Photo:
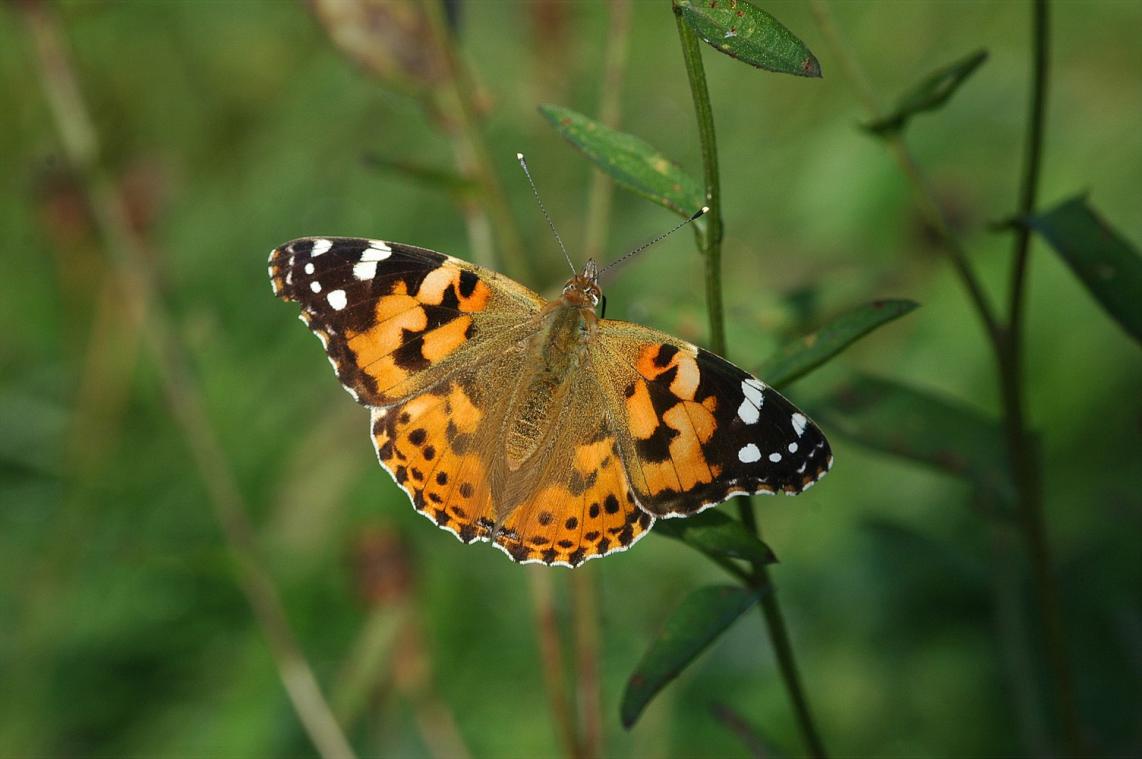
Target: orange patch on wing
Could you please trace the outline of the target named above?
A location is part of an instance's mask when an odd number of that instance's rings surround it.
[[[476,283],[471,295],[465,296],[460,293],[459,286],[457,289],[460,306],[461,311],[470,312],[478,312],[485,309],[492,296],[492,290],[481,280]]]
[[[422,303],[430,305],[438,305],[442,303],[446,293],[450,288],[454,290],[458,303],[459,310],[469,313],[483,311],[491,297],[492,291],[483,281],[477,280],[470,294],[466,296],[462,293],[461,281],[463,270],[449,266],[441,266],[427,274],[417,291],[417,299]]]
[[[379,314],[383,307],[389,316],[379,320],[368,329],[360,333],[346,335],[348,347],[356,354],[358,365],[373,374],[370,365],[400,347],[404,340],[404,331],[419,332],[427,327],[427,316],[422,308],[415,306],[396,312],[396,305],[386,306],[390,298],[382,298],[378,303],[377,310]],[[402,302],[411,299],[399,298]]]
[[[486,486],[486,474],[483,462],[475,452],[461,451],[453,447],[455,435],[450,438],[449,422],[454,418],[449,409],[465,408],[469,424],[478,423],[478,417],[472,418],[474,409],[461,387],[453,384],[446,395],[428,394],[416,397],[404,404],[373,413],[373,435],[378,457],[397,482],[409,495],[416,509],[465,542],[487,538],[494,521],[491,503]]]
[[[669,490],[680,492],[682,488],[679,480],[679,476],[672,461],[654,462],[642,460],[640,465],[643,472],[648,490],[652,494],[657,494]]]
[[[656,362],[663,348],[662,344],[650,344],[642,349],[636,363],[636,368],[643,377],[652,381],[673,369],[676,373],[669,386],[672,394],[683,400],[693,400],[700,381],[700,372],[695,356],[684,349],[678,349],[664,366]]]
[[[471,324],[471,317],[464,316],[452,320],[425,334],[422,343],[421,352],[425,359],[431,362],[437,362],[465,343],[468,328]]]
[[[628,421],[632,435],[637,439],[648,439],[658,427],[659,422],[649,395],[648,389],[645,381],[640,379],[635,381],[633,394],[626,398],[626,404]]]
[[[545,486],[535,495],[519,505],[505,521],[505,534],[496,537],[496,541],[517,561],[532,561],[575,566],[590,558],[625,549],[653,524],[653,517],[637,508],[625,470],[618,458],[615,441],[609,437],[599,441],[577,446],[569,482]]]
[[[683,490],[691,490],[696,484],[709,483],[713,478],[702,449],[702,433],[706,432],[707,440],[713,429],[709,422],[692,423],[687,405],[707,413],[701,405],[695,403],[679,402],[664,414],[665,423],[679,433],[669,443],[669,451],[674,467]]]
[[[374,318],[377,323],[382,323],[391,318],[400,314],[414,309],[419,310],[419,302],[414,298],[401,294],[384,296],[379,298],[375,307]]]

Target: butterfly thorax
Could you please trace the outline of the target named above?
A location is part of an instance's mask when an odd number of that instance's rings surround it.
[[[589,262],[583,274],[572,278],[565,287],[561,298],[550,302],[538,316],[538,329],[529,341],[526,348],[530,355],[525,365],[531,367],[527,376],[518,378],[509,419],[513,419],[505,443],[506,460],[510,470],[518,469],[534,454],[543,447],[561,414],[574,380],[587,356],[589,344],[597,329],[598,319],[594,311],[599,297],[593,262]]]

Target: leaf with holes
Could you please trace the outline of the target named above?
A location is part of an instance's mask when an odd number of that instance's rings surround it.
[[[573,110],[553,105],[544,105],[539,108],[540,112],[562,136],[621,186],[687,218],[704,205],[704,194],[700,184],[646,142],[635,136],[614,130]]]
[[[769,547],[739,522],[720,511],[708,510],[687,519],[669,519],[659,520],[654,527],[653,533],[678,540],[707,555],[717,558],[742,559],[757,565],[776,563],[777,558]]]
[[[1118,322],[1135,340],[1142,341],[1142,259],[1137,250],[1090,207],[1085,197],[1079,196],[1024,221],[1054,248],[1107,313]]]
[[[694,4],[688,0],[676,0],[674,4],[675,11],[698,36],[717,51],[764,70],[809,77],[821,77],[820,63],[805,44],[770,14],[742,0],[708,0]]]
[[[620,709],[623,727],[630,728],[653,698],[747,610],[757,603],[764,591],[730,586],[706,586],[693,591],[672,613],[629,679],[623,694]]]
[[[765,362],[757,374],[769,384],[778,387],[786,385],[805,375],[841,352],[854,342],[881,326],[914,310],[919,304],[910,300],[881,300],[857,308],[845,314],[818,330],[791,343]]]
[[[881,137],[902,132],[912,117],[920,113],[935,110],[943,106],[966,80],[988,57],[987,50],[980,50],[935,71],[899,98],[891,114],[864,125],[865,129]]]
[[[943,471],[966,479],[996,494],[1009,503],[1013,490],[1006,464],[1007,458],[1000,425],[977,410],[947,399],[887,380],[864,375],[856,375],[833,392],[827,399],[810,407],[818,422],[868,447],[932,466]]]

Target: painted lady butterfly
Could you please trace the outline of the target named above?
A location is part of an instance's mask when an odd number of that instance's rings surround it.
[[[352,238],[302,238],[273,250],[268,265],[275,295],[301,305],[301,318],[322,342],[340,381],[354,398],[371,410],[372,435],[379,460],[421,513],[463,541],[490,540],[516,561],[568,566],[626,549],[650,529],[656,518],[690,516],[740,493],[801,493],[825,474],[833,460],[822,432],[780,394],[717,355],[648,327],[595,316],[601,293],[594,261],[567,282],[560,298],[551,302],[500,274],[427,249],[394,243]]]

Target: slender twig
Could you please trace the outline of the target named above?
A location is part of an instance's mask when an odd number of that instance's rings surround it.
[[[19,4],[35,45],[43,86],[67,158],[80,176],[107,252],[120,282],[125,306],[142,327],[143,337],[158,369],[170,410],[186,441],[222,528],[235,564],[239,583],[262,629],[295,712],[322,757],[353,757],[353,751],[329,709],[314,675],[288,625],[283,606],[272,579],[256,555],[252,529],[245,506],[223,452],[205,416],[202,399],[188,369],[185,351],[159,299],[154,273],[136,231],[130,223],[120,195],[100,165],[98,139],[55,17],[39,2],[29,1]]]
[[[723,230],[717,150],[711,101],[708,93],[698,38],[676,12],[676,22],[698,122],[708,211],[695,234],[705,262],[706,299],[711,349],[723,355],[727,355],[721,273],[721,246]],[[771,587],[761,600],[761,610],[785,686],[807,749],[813,757],[826,757],[824,745],[818,733],[801,683],[792,648],[768,570],[761,564],[754,564],[749,584],[755,587]],[[759,531],[751,499],[740,496],[737,501],[742,523],[756,535]]]
[[[599,574],[592,567],[580,569],[572,574],[571,579],[573,619],[575,630],[575,660],[577,707],[579,727],[579,745],[584,759],[597,759],[603,755],[602,702],[599,669],[599,645],[600,639],[598,597]]]
[[[521,237],[494,168],[494,163],[478,122],[477,110],[472,98],[475,91],[473,79],[459,51],[455,36],[448,27],[442,2],[431,0],[424,4],[431,31],[438,48],[444,57],[449,76],[450,93],[456,104],[455,113],[458,128],[466,142],[472,169],[481,188],[480,197],[492,220],[507,268],[518,278],[526,279],[530,273],[530,266]]]
[[[890,136],[888,146],[912,184],[921,208],[956,269],[979,316],[984,323],[997,364],[1007,442],[1016,489],[1021,531],[1029,556],[1038,609],[1055,691],[1056,713],[1070,754],[1082,754],[1083,742],[1068,659],[1061,608],[1044,521],[1040,475],[1034,438],[1028,431],[1024,407],[1022,360],[1022,328],[1030,230],[1024,225],[1017,225],[1012,266],[1008,324],[1000,322],[971,270],[961,242],[949,226],[942,208],[923,178],[902,137]],[[1034,213],[1041,164],[1048,66],[1048,8],[1046,0],[1033,0],[1032,27],[1032,79],[1023,170],[1021,176],[1018,217]],[[860,67],[837,31],[825,0],[810,0],[820,28],[873,119],[881,114]]]
[[[999,339],[1002,330],[998,317],[972,267],[961,243],[952,229],[944,211],[901,135],[893,133],[885,137],[889,150],[908,180],[926,221],[935,232],[938,242],[949,259],[974,305],[990,340],[994,342]],[[868,114],[875,120],[881,116],[881,109],[873,90],[858,61],[845,42],[834,21],[827,0],[810,0],[810,6],[821,33],[859,97]]]
[[[1084,746],[1067,649],[1065,630],[1043,511],[1042,485],[1035,440],[1028,428],[1025,409],[1022,345],[1025,285],[1031,232],[1027,224],[1017,224],[1015,228],[1011,275],[1008,326],[998,344],[1005,423],[1019,498],[1020,521],[1029,556],[1050,666],[1055,684],[1055,709],[1069,753],[1076,755],[1083,752]],[[1041,165],[1048,79],[1049,35],[1047,0],[1032,0],[1032,77],[1017,218],[1027,218],[1035,213]]]
[[[572,609],[575,631],[575,654],[577,705],[579,718],[579,741],[584,757],[591,759],[603,756],[603,728],[601,683],[599,675],[599,647],[598,574],[589,567],[571,573]],[[618,128],[621,118],[621,97],[627,58],[631,11],[631,0],[609,0],[609,21],[597,115],[600,122],[612,128]],[[588,196],[584,235],[584,258],[601,260],[609,225],[613,193],[613,182],[601,172],[593,172]]]
[[[566,756],[576,759],[583,756],[578,743],[574,716],[567,695],[562,652],[558,621],[554,605],[551,570],[546,568],[529,568],[527,574],[529,578],[538,635],[545,688],[552,717]]]

